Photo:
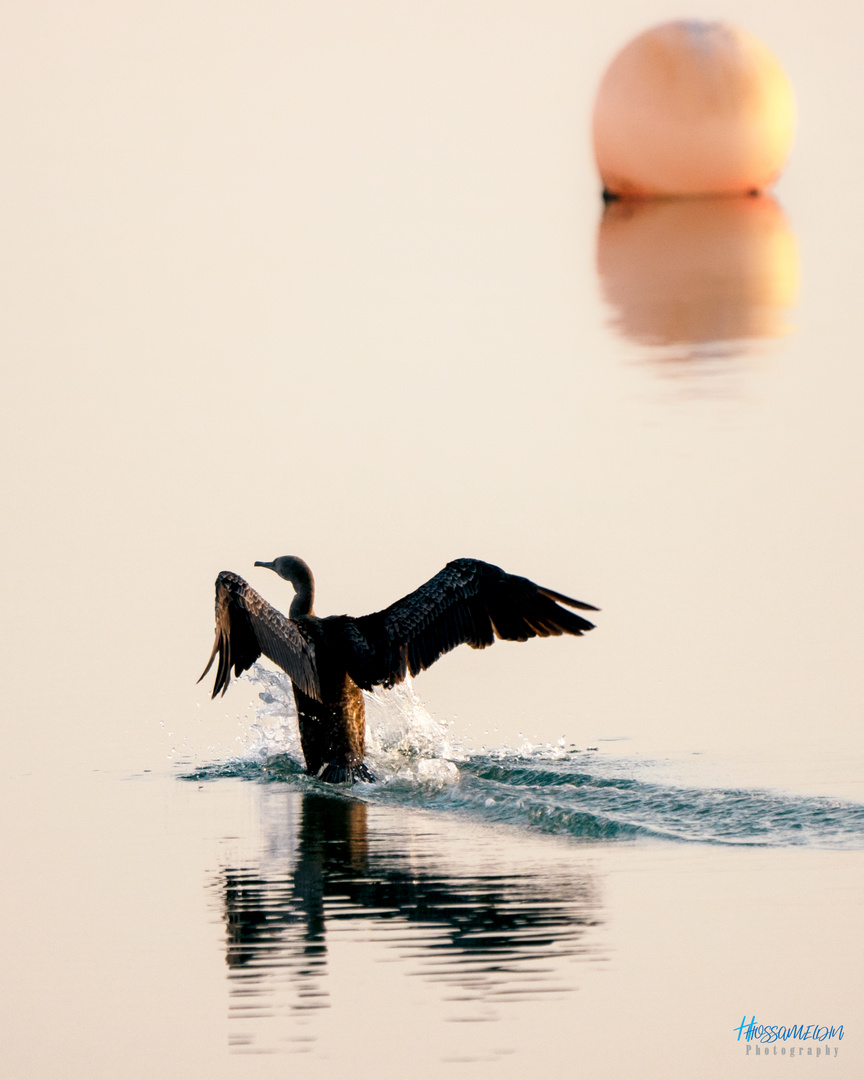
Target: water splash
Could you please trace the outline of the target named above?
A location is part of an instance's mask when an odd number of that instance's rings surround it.
[[[455,762],[465,756],[448,736],[449,725],[432,717],[414,691],[410,679],[392,689],[364,693],[367,722],[367,763],[382,783],[440,788],[456,781],[458,772]],[[247,776],[249,766],[265,771],[269,779],[279,778],[274,771],[292,775],[305,773],[293,695],[289,677],[255,664],[246,676],[259,690],[260,705],[256,709],[256,721],[250,728],[243,755],[233,763]]]
[[[662,765],[565,748],[561,743],[467,752],[449,735],[449,725],[432,717],[407,681],[391,690],[365,694],[367,713],[367,760],[379,782],[353,786],[349,797],[366,803],[436,810],[537,831],[601,840],[652,838],[719,844],[864,848],[864,804],[760,789],[685,786],[659,781]],[[200,768],[186,778],[201,780],[229,776],[261,781],[311,785],[338,794],[305,775],[290,681],[286,675],[255,665],[247,677],[260,690],[256,716],[241,756]]]

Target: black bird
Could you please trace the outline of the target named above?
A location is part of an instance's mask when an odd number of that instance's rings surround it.
[[[228,690],[232,666],[237,677],[263,654],[284,670],[291,678],[298,716],[301,742],[308,773],[332,783],[374,779],[365,765],[365,713],[361,689],[392,685],[431,666],[437,659],[463,642],[477,649],[493,644],[494,638],[521,641],[537,636],[581,635],[594,625],[561,605],[595,611],[595,607],[509,574],[493,565],[474,559],[457,559],[416,590],[382,611],[358,618],[343,615],[318,618],[313,611],[314,581],[307,563],[294,556],[254,564],[271,569],[293,584],[296,592],[287,618],[265,601],[245,580],[231,572],[221,572],[216,579],[216,638],[208,664],[199,680],[203,679],[219,654],[213,697]]]

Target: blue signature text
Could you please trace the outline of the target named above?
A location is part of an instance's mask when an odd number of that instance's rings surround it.
[[[737,1041],[741,1041],[743,1035],[746,1042],[773,1043],[791,1039],[803,1041],[812,1040],[822,1042],[828,1039],[844,1039],[844,1028],[842,1024],[838,1026],[797,1024],[789,1026],[756,1024],[755,1014],[748,1023],[746,1014],[740,1025],[733,1030],[737,1033]]]

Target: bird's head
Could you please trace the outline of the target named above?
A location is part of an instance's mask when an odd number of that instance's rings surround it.
[[[307,564],[300,558],[288,555],[279,557],[270,562],[262,561],[256,561],[254,565],[271,569],[285,579],[294,583],[296,578],[311,577],[311,572]]]
[[[271,569],[294,586],[297,594],[291,606],[290,613],[292,618],[312,614],[312,606],[314,598],[314,583],[310,567],[299,557],[289,555],[276,558],[272,562],[256,561],[254,565]]]

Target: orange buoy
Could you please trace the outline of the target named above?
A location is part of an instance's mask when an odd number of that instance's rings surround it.
[[[607,194],[628,197],[744,194],[769,188],[781,172],[793,143],[796,111],[793,88],[780,63],[762,42],[743,30],[720,22],[674,21],[648,30],[629,43],[613,60],[601,82],[593,113],[593,137],[596,162]]]

